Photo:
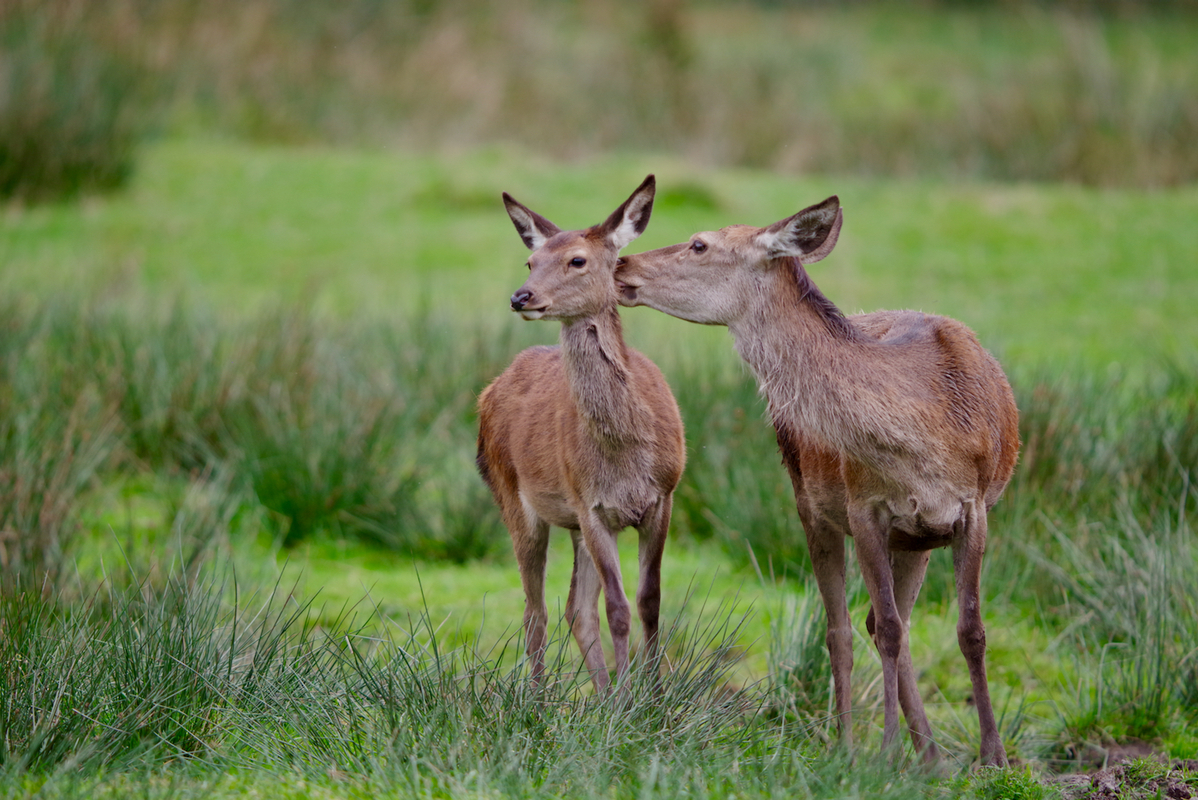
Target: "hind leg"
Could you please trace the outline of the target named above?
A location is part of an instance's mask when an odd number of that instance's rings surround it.
[[[672,510],[672,494],[661,499],[639,528],[639,549],[638,553],[639,577],[637,596],[638,613],[642,623],[644,642],[644,662],[656,670],[660,617],[661,583],[661,567]]]
[[[914,673],[908,638],[906,647],[900,652],[898,666],[899,701],[914,745],[927,763],[938,759],[938,749],[935,744]],[[929,551],[914,552],[891,552],[891,565],[894,582],[895,597],[905,630],[909,632],[909,622],[913,607],[923,584],[930,555]]]
[[[966,532],[955,540],[953,545],[954,567],[959,607],[959,617],[957,629],[959,645],[968,665],[979,720],[981,737],[980,755],[983,765],[1005,766],[1007,762],[1004,748],[998,731],[988,687],[985,659],[986,637],[980,609],[980,584],[982,563],[987,535],[987,521],[985,512],[972,505],[969,510]]]

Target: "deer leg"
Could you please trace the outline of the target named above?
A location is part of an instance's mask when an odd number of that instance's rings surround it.
[[[566,611],[571,631],[579,647],[596,691],[601,693],[607,690],[610,682],[602,646],[600,622],[597,605],[601,584],[592,559],[583,542],[580,531],[571,531],[573,547],[574,564]]]
[[[858,560],[870,598],[875,625],[874,638],[882,666],[884,715],[883,748],[888,750],[896,743],[898,732],[899,701],[898,680],[900,656],[906,648],[906,632],[895,596],[894,578],[886,544],[886,529],[868,506],[850,506],[848,510],[849,523],[857,546]]]
[[[509,528],[524,590],[525,600],[524,624],[527,657],[531,663],[531,677],[538,685],[542,680],[544,669],[544,656],[547,643],[547,629],[548,613],[545,600],[545,582],[549,528],[546,522],[530,515],[529,519],[509,519]]]
[[[915,677],[909,645],[900,652],[898,664],[898,679],[899,701],[908,726],[912,742],[928,764],[938,759],[938,750],[935,744]],[[931,551],[905,552],[895,551],[890,556],[895,596],[905,635],[909,633],[909,622],[913,607],[923,584]]]
[[[999,734],[988,688],[985,660],[986,636],[980,609],[980,583],[982,563],[987,535],[987,519],[984,511],[979,511],[976,504],[972,504],[968,512],[965,532],[953,541],[954,568],[959,608],[959,617],[957,629],[959,645],[968,665],[979,722],[981,738],[980,756],[984,765],[1006,766],[1007,762],[1005,751]]]
[[[609,530],[592,509],[580,522],[583,541],[596,569],[605,600],[607,622],[612,639],[618,682],[626,677],[629,667],[629,636],[631,624],[631,609],[623,587],[617,547],[616,532]]]
[[[672,510],[672,495],[666,495],[657,504],[638,528],[639,540],[638,558],[639,576],[637,599],[638,613],[642,623],[644,641],[643,660],[656,674],[659,631],[661,588],[661,566]]]
[[[844,745],[852,747],[851,704],[851,676],[853,660],[852,628],[846,600],[845,556],[844,537],[842,533],[816,521],[810,514],[800,513],[802,520],[814,573],[824,606],[827,622],[826,642],[830,657],[837,722],[841,740]]]

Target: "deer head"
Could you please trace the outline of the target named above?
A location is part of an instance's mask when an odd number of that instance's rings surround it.
[[[615,275],[621,306],[645,305],[691,322],[727,325],[735,322],[764,290],[763,284],[775,270],[797,268],[791,259],[798,259],[800,265],[819,261],[831,252],[836,243],[842,222],[838,198],[834,196],[764,228],[736,224],[717,231],[695,233],[688,242],[620,258]]]
[[[532,253],[527,263],[530,273],[528,280],[511,296],[511,308],[527,320],[544,319],[566,321],[595,315],[606,308],[614,307],[618,299],[613,276],[619,251],[644,232],[650,218],[655,191],[655,178],[650,174],[639,187],[601,224],[582,230],[563,231],[547,219],[519,203],[507,193],[503,194],[504,204],[521,238]]]

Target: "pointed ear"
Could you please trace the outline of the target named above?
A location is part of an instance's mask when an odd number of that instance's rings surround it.
[[[833,196],[820,203],[809,207],[762,230],[757,236],[757,241],[772,257],[793,256],[805,264],[815,263],[829,254],[836,244],[842,223],[843,217],[837,196]]]
[[[535,250],[544,245],[547,240],[560,231],[558,227],[545,218],[529,209],[504,192],[503,201],[506,209],[525,245],[531,250]]]
[[[601,232],[606,234],[617,251],[622,249],[638,237],[646,228],[651,215],[655,193],[655,176],[650,174],[623,204],[615,210],[599,228]]]

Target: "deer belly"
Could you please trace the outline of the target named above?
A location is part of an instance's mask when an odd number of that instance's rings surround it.
[[[900,551],[922,551],[948,546],[964,531],[967,517],[967,502],[959,499],[932,501],[911,496],[906,503],[889,503],[893,515],[891,519],[888,540],[889,549]]]
[[[605,527],[610,531],[619,531],[629,527],[635,527],[640,525],[653,503],[643,505],[631,506],[624,504],[617,506],[609,506],[599,505],[593,508],[594,512]]]
[[[554,493],[548,493],[526,492],[522,490],[520,494],[521,503],[530,522],[543,521],[552,526],[575,530],[579,529],[578,515],[564,496]]]

